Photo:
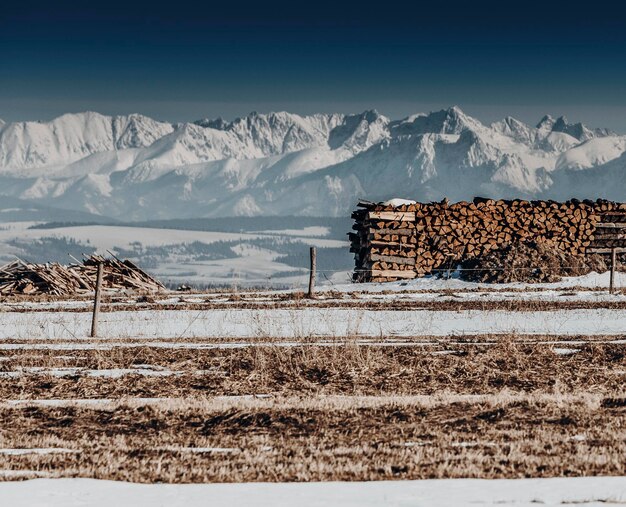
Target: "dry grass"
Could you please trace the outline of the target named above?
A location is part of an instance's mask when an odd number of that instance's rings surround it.
[[[217,301],[209,300],[202,302],[160,302],[156,301],[149,303],[123,302],[102,304],[101,313],[143,311],[147,310],[164,311],[204,311],[230,309],[262,310],[318,308],[322,309],[329,308],[358,309],[372,311],[413,311],[417,310],[438,311],[513,311],[524,312],[593,309],[626,310],[626,300],[616,300],[593,301],[585,300],[546,300],[542,299],[476,300],[408,300],[332,299],[306,299],[248,300],[232,298],[228,301]],[[9,311],[15,313],[56,313],[60,311],[67,313],[87,313],[92,311],[92,304],[87,301],[83,305],[63,307],[62,310],[53,306],[14,306],[0,308],[0,311]],[[455,291],[450,294],[441,293],[439,297],[454,297]]]
[[[75,407],[45,408],[40,407],[0,408],[0,427],[13,429],[0,434],[1,447],[63,447],[80,451],[72,454],[9,456],[0,454],[0,469],[35,470],[58,476],[78,476],[149,482],[355,480],[463,477],[536,477],[586,475],[621,475],[625,473],[623,457],[626,450],[623,428],[626,418],[624,400],[609,400],[596,397],[551,399],[529,396],[524,399],[500,398],[474,403],[440,399],[438,404],[404,403],[390,399],[370,406],[352,405],[348,400],[334,406],[309,400],[298,408],[297,403],[265,402],[266,406],[223,406],[219,403],[144,405],[123,403],[109,409],[91,409]],[[219,448],[214,452],[192,453],[190,447]]]
[[[154,482],[361,480],[461,477],[533,477],[625,474],[626,436],[626,400],[623,387],[626,374],[626,345],[615,337],[483,336],[402,339],[404,346],[381,346],[344,338],[327,341],[327,347],[304,339],[288,345],[261,337],[251,347],[186,349],[182,346],[199,340],[169,340],[173,348],[150,347],[133,340],[97,341],[93,344],[118,345],[104,350],[71,348],[67,350],[0,350],[0,448],[65,448],[78,452],[11,455],[0,452],[0,470],[24,471],[26,477],[38,474]],[[146,365],[172,373],[158,378],[133,373],[117,378],[89,376],[91,370],[130,369]],[[49,406],[38,402],[10,403],[19,400],[62,399],[67,403]],[[53,368],[85,368],[67,376],[55,376]],[[70,402],[82,398],[114,400],[91,404]],[[572,354],[557,354],[559,346],[576,349]],[[15,378],[2,378],[2,373],[24,371]],[[44,346],[50,343],[40,340],[27,343]],[[254,394],[272,395],[267,398],[245,397]],[[161,400],[139,400],[130,398],[165,398]]]
[[[435,394],[445,391],[467,394],[497,393],[505,389],[515,392],[556,393],[590,392],[612,394],[621,392],[626,374],[626,345],[621,343],[585,343],[570,345],[576,353],[556,354],[559,348],[551,344],[517,342],[516,337],[500,338],[495,344],[465,343],[446,344],[442,339],[439,346],[380,346],[341,342],[334,346],[302,345],[285,347],[278,344],[261,343],[254,347],[201,349],[165,349],[150,347],[115,348],[110,350],[30,350],[2,351],[0,373],[28,369],[16,378],[0,378],[0,398],[76,398],[133,396],[146,397],[213,395],[239,395],[272,393],[288,395],[308,394],[389,395]],[[119,378],[90,377],[86,371],[64,376],[30,372],[30,368],[84,368],[92,370],[143,368],[143,364],[166,371],[167,376],[126,375]]]
[[[295,289],[278,290],[241,287],[237,288],[227,287],[222,289],[188,292],[166,291],[158,293],[146,294],[131,291],[121,292],[103,292],[102,303],[126,303],[133,300],[138,303],[155,302],[170,300],[175,297],[182,302],[199,298],[204,298],[208,301],[212,299],[218,299],[234,301],[252,301],[257,300],[290,301],[307,300],[306,293],[301,290]],[[505,286],[488,283],[473,287],[458,287],[453,289],[443,288],[412,288],[408,286],[402,286],[401,291],[388,289],[377,290],[363,284],[353,284],[354,290],[350,291],[340,291],[327,286],[317,288],[316,294],[325,299],[352,299],[370,295],[399,295],[432,294],[430,295],[457,293],[465,294],[472,293],[542,293],[546,291],[546,286],[539,284],[528,284],[524,286]],[[71,297],[40,294],[34,295],[15,294],[0,296],[0,303],[49,303],[69,301],[78,301],[89,302],[93,300],[93,295],[78,295]],[[590,293],[607,291],[607,286],[560,286],[556,284],[548,290],[568,292],[577,292]],[[618,291],[624,292],[626,288],[617,287]]]

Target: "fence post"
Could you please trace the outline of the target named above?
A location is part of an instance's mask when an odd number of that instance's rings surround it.
[[[614,290],[614,280],[616,264],[616,248],[614,247],[612,248],[611,249],[611,263],[610,276],[609,293],[612,294]]]
[[[315,287],[316,269],[316,247],[310,247],[310,273],[308,291],[308,297],[311,298],[313,297]]]
[[[97,277],[96,282],[94,302],[92,319],[91,332],[90,337],[97,337],[97,331],[98,319],[100,310],[101,290],[102,281],[103,273],[103,263],[99,261],[97,269]]]

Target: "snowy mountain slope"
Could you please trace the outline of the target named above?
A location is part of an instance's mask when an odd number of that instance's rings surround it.
[[[55,208],[8,196],[2,196],[0,199],[0,222],[10,222],[14,223],[21,222],[31,223],[40,222],[69,222],[92,223],[105,223],[112,224],[118,222],[112,219],[79,211],[71,211]],[[9,231],[11,227],[2,226],[2,230]]]
[[[605,198],[620,201],[624,201],[626,197],[626,152],[622,151],[620,155],[596,166],[590,166],[581,171],[580,159],[587,161],[592,160],[597,145],[593,143],[591,147],[585,145],[586,151],[579,154],[580,156],[572,166],[566,165],[550,174],[552,183],[550,195],[557,199],[564,199],[572,195],[577,197],[592,196],[601,196]]]
[[[610,161],[618,158],[626,152],[626,137],[621,137],[612,136],[607,137],[591,139],[561,154],[557,160],[555,169],[563,169],[582,170],[600,166]]]
[[[383,199],[399,195],[420,199],[465,199],[476,195],[538,197],[612,197],[623,199],[626,189],[626,138],[604,129],[595,129],[546,116],[534,127],[509,117],[487,126],[455,107],[440,111],[413,115],[395,122],[372,110],[357,115],[325,114],[301,116],[284,112],[265,114],[254,113],[230,122],[220,119],[181,124],[164,123],[139,115],[109,117],[95,113],[68,114],[49,122],[0,123],[0,195],[11,196],[40,205],[124,219],[140,219],[237,215],[344,215],[359,197]]]
[[[95,153],[127,148],[146,147],[173,130],[172,125],[156,121],[141,115],[136,115],[109,117],[96,113],[89,112],[78,114],[66,114],[50,122],[25,122],[5,124],[0,131],[0,167],[3,171],[7,169],[20,169],[34,167],[42,168],[53,165],[65,165]]]

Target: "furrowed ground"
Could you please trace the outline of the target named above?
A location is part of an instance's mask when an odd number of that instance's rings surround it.
[[[88,339],[89,302],[9,301],[2,303],[0,353],[0,478],[87,477],[148,482],[194,482],[364,480],[466,477],[503,478],[625,474],[626,436],[626,340],[625,295],[570,289],[557,291],[449,291],[396,294],[326,294],[311,302],[285,293],[195,295],[154,300],[108,300],[101,329],[116,332],[98,339]],[[485,324],[474,333],[448,333],[438,322],[470,315]],[[515,326],[524,319],[553,325],[545,332],[520,332]],[[358,320],[359,313],[378,316],[379,328]],[[124,319],[133,320],[130,331],[145,322],[143,333],[123,332]],[[335,322],[315,322],[337,318],[350,315],[350,326]],[[220,315],[222,328],[217,329],[207,315]],[[168,327],[161,324],[179,315],[179,323]],[[117,328],[107,327],[107,319],[115,318]],[[333,325],[348,332],[332,334]]]

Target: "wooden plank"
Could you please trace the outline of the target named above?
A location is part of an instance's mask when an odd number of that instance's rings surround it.
[[[626,232],[621,232],[615,231],[609,232],[605,232],[601,234],[595,234],[592,241],[603,241],[607,240],[612,241],[622,240],[626,239]]]
[[[367,229],[369,237],[373,237],[374,234],[381,234],[383,235],[392,234],[404,236],[411,236],[415,235],[415,231],[420,229],[391,229],[385,228],[381,229],[369,228]]]
[[[389,263],[393,263],[407,265],[415,265],[415,258],[404,257],[394,256],[390,256],[375,254],[369,254],[368,260],[373,262],[380,261]]]
[[[603,217],[608,216],[617,216],[622,217],[626,216],[626,210],[616,210],[612,211],[609,211],[601,212],[601,216]]]
[[[418,247],[416,244],[396,242],[392,241],[376,240],[371,240],[366,243],[367,246],[373,247],[377,247],[381,248],[388,247],[394,250],[398,250],[399,249],[408,251],[409,250],[414,250]],[[398,248],[392,248],[394,247],[400,247]]]
[[[415,212],[406,212],[384,211],[371,211],[367,213],[370,220],[402,221],[409,222],[415,222],[416,217]]]
[[[604,240],[594,241],[590,243],[590,248],[610,248],[615,247],[619,248],[622,247],[626,247],[626,240],[621,240]]]
[[[371,277],[391,277],[407,279],[412,279],[417,277],[417,273],[414,271],[387,270],[386,270],[371,270]]]
[[[593,248],[587,248],[585,253],[611,254],[614,249],[616,253],[626,253],[626,247],[612,248],[595,248],[591,247]]]
[[[622,229],[626,229],[626,222],[601,222],[596,224],[596,228],[609,228]]]

